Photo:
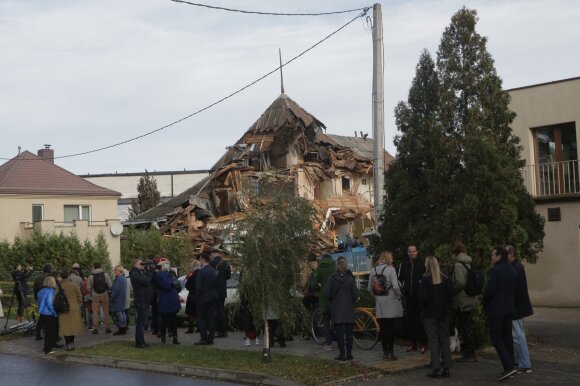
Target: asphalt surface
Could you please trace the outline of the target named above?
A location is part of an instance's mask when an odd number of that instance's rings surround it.
[[[169,385],[176,386],[229,386],[238,384],[180,377],[161,373],[154,373],[146,371],[123,370],[55,361],[49,361],[38,358],[31,358],[12,355],[0,354],[0,385],[9,386],[41,385],[48,386],[72,386],[95,385],[120,386],[134,385],[147,386]]]
[[[535,314],[526,320],[533,370],[531,374],[519,375],[502,383],[529,385],[580,385],[580,309],[563,309],[535,308]],[[388,374],[378,379],[357,379],[338,383],[370,386],[379,385],[420,385],[426,382],[435,385],[443,384],[464,385],[486,385],[495,384],[501,367],[493,349],[482,350],[478,363],[454,363],[450,378],[442,379],[432,379],[425,377],[429,370],[422,367],[429,362],[429,356],[415,352],[406,354],[404,347],[394,347],[399,360],[395,362],[384,362],[379,344],[373,350],[365,351],[354,347],[353,354],[357,363],[385,371]],[[147,371],[153,371],[196,378],[219,380],[234,383],[241,383],[283,385],[293,385],[292,382],[252,373],[252,369],[242,372],[196,368],[194,363],[190,367],[166,365],[152,367],[145,364],[103,359],[99,360],[76,360],[74,355],[60,357],[68,363],[78,362],[116,368],[135,369],[140,374]],[[42,353],[42,342],[36,342],[32,336],[21,339],[0,343],[0,353],[8,354],[48,361],[59,361],[53,356],[47,356]],[[331,351],[325,351],[322,347],[310,341],[296,339],[287,343],[287,347],[281,349],[276,345],[272,350],[272,357],[279,353],[332,360],[337,354],[336,347]],[[233,332],[226,338],[216,339],[214,347],[231,349],[255,351],[258,357],[262,346],[243,346],[243,332]],[[76,346],[80,347],[110,340],[133,340],[132,329],[129,335],[117,337],[105,333],[103,328],[99,335],[93,335],[88,332],[76,338]],[[179,329],[179,339],[183,345],[190,345],[194,349],[193,343],[199,340],[199,335],[183,335],[184,329]],[[159,339],[147,333],[146,340],[152,344],[160,344]],[[140,384],[136,379],[134,383],[125,381],[125,385]],[[8,385],[0,377],[0,384]]]

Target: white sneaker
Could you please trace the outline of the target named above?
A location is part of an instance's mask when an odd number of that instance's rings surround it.
[[[261,342],[258,337],[256,337],[255,342],[255,344],[256,346],[261,345]]]
[[[244,345],[246,346],[250,346],[251,344],[250,339],[246,337],[245,340]]]

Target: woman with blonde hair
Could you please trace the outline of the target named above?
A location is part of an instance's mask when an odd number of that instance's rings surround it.
[[[54,349],[56,347],[58,335],[58,315],[54,308],[54,301],[57,284],[56,280],[54,276],[47,276],[43,282],[43,287],[39,292],[37,296],[38,301],[39,321],[42,325],[44,332],[44,354],[52,354],[56,352]]]
[[[403,316],[403,310],[401,298],[401,293],[396,271],[393,265],[393,256],[391,252],[387,251],[383,251],[377,260],[375,267],[371,270],[369,278],[368,289],[375,299],[375,314],[379,322],[380,328],[380,336],[383,352],[383,359],[392,361],[398,359],[394,354],[394,335],[397,320]],[[376,284],[382,275],[384,286],[384,293],[380,290],[373,290],[373,280]]]
[[[432,372],[426,375],[433,378],[446,377],[450,377],[449,369],[451,365],[450,337],[449,332],[450,325],[449,316],[454,293],[452,281],[446,275],[442,274],[440,268],[437,258],[433,256],[428,256],[425,261],[426,271],[420,282],[419,289],[420,300],[422,307],[422,315],[424,327],[427,336],[431,354],[431,360]],[[440,369],[440,361],[441,353],[443,358],[443,370]]]

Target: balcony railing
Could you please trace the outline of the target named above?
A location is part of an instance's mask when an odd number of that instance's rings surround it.
[[[526,186],[530,194],[534,197],[547,197],[552,196],[575,195],[580,194],[579,164],[578,160],[569,161],[544,163],[536,165],[529,165],[524,168],[523,175]]]

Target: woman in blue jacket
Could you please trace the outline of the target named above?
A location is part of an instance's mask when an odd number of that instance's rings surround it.
[[[124,267],[121,265],[117,265],[114,269],[114,273],[115,277],[111,289],[110,300],[109,304],[111,313],[115,314],[118,331],[112,334],[115,335],[123,335],[127,333],[128,323],[126,312],[127,280],[124,275]]]
[[[38,301],[39,321],[42,325],[44,332],[44,354],[52,354],[56,352],[54,349],[56,347],[58,334],[58,315],[54,308],[54,303],[55,293],[57,286],[56,280],[54,276],[47,276],[43,282],[43,287],[38,294]]]
[[[179,285],[177,280],[173,274],[170,267],[170,263],[167,261],[161,264],[161,271],[157,273],[156,278],[155,278],[158,290],[159,302],[158,309],[161,319],[161,323],[160,327],[162,344],[166,342],[166,334],[168,327],[173,338],[173,344],[181,344],[177,339],[177,313],[181,308],[177,286]]]

